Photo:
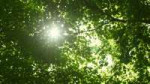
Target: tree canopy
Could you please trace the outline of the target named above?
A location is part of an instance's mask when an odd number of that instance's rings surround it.
[[[0,84],[129,84],[148,84],[150,81],[150,0],[0,0]],[[59,37],[54,37],[57,35]]]

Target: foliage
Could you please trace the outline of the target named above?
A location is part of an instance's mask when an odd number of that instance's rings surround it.
[[[150,0],[0,0],[0,67],[0,83],[5,84],[13,84],[57,84],[97,84],[101,83],[112,84],[124,83],[139,84],[148,84],[150,80],[150,23]],[[58,25],[60,31],[61,37],[57,40],[49,38],[49,36],[44,33],[50,29],[52,24]]]

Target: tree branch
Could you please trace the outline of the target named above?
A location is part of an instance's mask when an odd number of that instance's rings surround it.
[[[84,0],[85,6],[95,13],[99,14],[103,14],[101,15],[106,16],[107,19],[111,21],[118,22],[126,23],[127,22],[134,22],[132,23],[136,22],[134,23],[139,22],[149,24],[150,24],[150,20],[126,20],[128,19],[124,20],[126,19],[121,19],[114,17],[110,14],[109,13],[108,11],[105,11],[101,9],[95,4],[91,4],[90,0]]]
[[[91,32],[97,30],[96,27],[95,29],[85,30],[87,31],[82,31],[74,33],[73,34],[77,35],[83,33]]]

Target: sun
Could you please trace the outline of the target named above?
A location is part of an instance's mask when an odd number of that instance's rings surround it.
[[[58,39],[59,36],[60,38],[60,33],[59,29],[55,26],[53,26],[48,32],[48,36],[54,39]]]
[[[52,28],[50,31],[50,36],[53,38],[58,38],[60,36],[60,32],[59,32],[58,28]]]

